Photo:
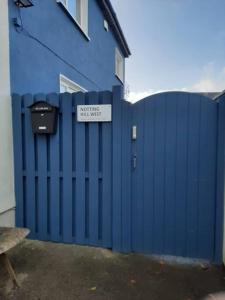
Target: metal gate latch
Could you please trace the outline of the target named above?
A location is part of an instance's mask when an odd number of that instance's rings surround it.
[[[137,156],[138,155],[134,154],[132,160],[132,164],[134,170],[137,166]]]

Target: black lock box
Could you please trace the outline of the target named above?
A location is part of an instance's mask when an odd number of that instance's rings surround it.
[[[30,106],[29,106],[31,114],[31,120],[33,133],[40,134],[53,134],[56,132],[57,124],[57,114],[58,110],[57,107],[53,106],[48,103],[44,101],[38,101],[40,102],[36,102]]]

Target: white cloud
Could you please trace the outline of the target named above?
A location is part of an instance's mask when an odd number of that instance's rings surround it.
[[[225,67],[222,67],[221,70],[217,71],[213,62],[210,62],[203,67],[202,74],[201,78],[188,89],[189,91],[200,92],[219,92],[225,89]]]
[[[178,89],[174,88],[175,89],[155,90],[151,90],[139,92],[135,92],[133,91],[129,92],[126,98],[128,102],[134,103],[142,99],[152,95],[165,92],[178,91],[187,91],[187,88],[182,88]]]
[[[189,89],[190,91],[199,92],[218,92],[222,91],[225,87],[225,83],[223,84],[222,82],[214,80],[211,78],[203,78]]]
[[[214,62],[210,62],[204,66],[202,70],[202,74],[198,81],[194,83],[188,87],[178,88],[167,90],[158,90],[150,89],[146,91],[132,91],[128,92],[127,99],[129,101],[133,103],[134,103],[148,96],[159,93],[169,91],[179,91],[200,92],[220,92],[224,90],[225,88],[225,67],[223,67],[218,71],[216,70]]]
[[[173,88],[175,89],[155,90],[152,89],[147,91],[136,92],[132,91],[128,93],[126,98],[128,102],[134,103],[142,99],[152,95],[165,92],[178,91],[187,91],[187,88]]]
[[[127,100],[133,103],[134,103],[144,98],[154,94],[162,92],[163,91],[159,91],[149,90],[148,91],[136,92],[132,91],[128,93],[128,95]]]

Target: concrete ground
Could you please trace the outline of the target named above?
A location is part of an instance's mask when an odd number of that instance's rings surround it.
[[[21,285],[21,289],[13,289],[12,284],[4,270],[0,266],[0,299],[33,300],[52,300],[68,300],[72,299],[81,300],[87,300],[91,299],[102,300],[124,300],[128,299],[153,300],[189,300],[200,299],[209,294],[220,291],[225,290],[225,275],[222,269],[211,266],[207,268],[199,264],[194,266],[188,265],[169,264],[161,260],[157,261],[142,255],[133,254],[127,255],[115,253],[104,249],[33,241],[26,241],[20,245],[9,253],[11,260],[16,271]]]

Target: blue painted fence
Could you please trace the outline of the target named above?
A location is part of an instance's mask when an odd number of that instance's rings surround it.
[[[16,212],[17,226],[25,226],[31,229],[31,238],[61,242],[100,246],[123,252],[139,252],[201,258],[221,263],[222,254],[223,201],[224,175],[224,118],[225,112],[223,95],[216,102],[198,94],[180,93],[165,93],[149,97],[133,105],[123,100],[121,87],[115,87],[112,92],[95,92],[70,94],[30,95],[13,95],[13,117],[15,168],[15,183],[17,207]],[[58,126],[56,135],[36,135],[32,133],[29,106],[38,100],[45,100],[59,108]],[[77,104],[112,104],[112,122],[100,123],[79,123],[76,119],[76,108]],[[137,125],[137,139],[132,141],[131,132],[132,125]],[[136,157],[136,166],[133,165]]]
[[[198,94],[171,92],[151,96],[135,104],[132,110],[132,122],[137,126],[138,134],[137,140],[133,142],[132,148],[133,154],[137,159],[137,166],[132,173],[132,251],[209,259],[215,261],[221,261],[222,249],[223,192],[224,180],[223,170],[224,166],[224,119],[225,115],[224,108],[224,96],[215,101]]]

